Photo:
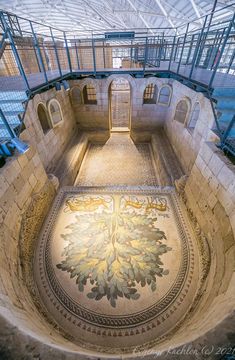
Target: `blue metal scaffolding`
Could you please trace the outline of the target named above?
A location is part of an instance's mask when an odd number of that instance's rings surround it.
[[[216,10],[216,1],[212,13],[201,18],[203,24],[201,29],[195,29],[193,23],[185,24],[175,29],[175,35],[167,28],[147,29],[143,30],[107,31],[103,33],[93,32],[92,36],[77,37],[61,30],[34,22],[4,11],[0,12],[0,143],[19,135],[26,104],[29,98],[39,91],[53,86],[62,80],[90,75],[96,77],[104,77],[114,73],[129,73],[137,77],[149,75],[175,78],[197,91],[203,91],[211,100],[214,112],[217,132],[220,138],[220,146],[235,155],[235,14],[230,13],[222,22],[214,21],[214,17],[221,10]]]

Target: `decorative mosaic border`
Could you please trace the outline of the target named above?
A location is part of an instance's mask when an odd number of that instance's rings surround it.
[[[185,224],[177,198],[171,188],[140,187],[136,188],[118,187],[112,188],[104,187],[90,188],[86,187],[82,188],[66,187],[60,191],[51,210],[44,228],[40,246],[39,263],[39,269],[42,283],[48,296],[62,315],[67,319],[71,313],[77,319],[76,325],[81,327],[85,330],[94,332],[98,334],[116,336],[124,336],[137,334],[149,330],[164,321],[173,313],[175,308],[181,304],[188,291],[192,278],[192,274],[194,266],[192,240]],[[58,210],[67,194],[76,193],[115,193],[119,194],[126,193],[131,193],[145,195],[151,194],[155,195],[159,194],[168,196],[176,222],[182,243],[182,258],[181,267],[175,282],[164,298],[154,305],[141,312],[125,316],[113,316],[101,315],[86,309],[74,302],[69,296],[61,287],[56,278],[50,256],[50,236],[53,230]],[[146,323],[157,318],[156,325],[154,323],[146,325]],[[175,302],[174,308],[167,313],[168,308]],[[132,331],[121,332],[117,330],[128,329]],[[141,325],[143,329],[134,329]],[[180,297],[178,301],[176,300],[180,292]],[[188,246],[191,242],[190,252]],[[189,275],[185,284],[185,281],[188,273]],[[56,304],[53,294],[58,302]],[[189,262],[190,253],[192,258]],[[48,278],[44,277],[47,272]],[[183,292],[180,291],[185,287]],[[93,329],[96,325],[96,330]],[[101,332],[100,327],[103,329]]]

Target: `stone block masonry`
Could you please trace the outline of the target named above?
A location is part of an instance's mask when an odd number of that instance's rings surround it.
[[[63,90],[58,92],[52,89],[34,97],[29,103],[25,118],[25,129],[20,138],[30,143],[30,149],[26,154],[13,156],[0,171],[0,354],[0,358],[10,360],[35,359],[82,360],[99,358],[94,353],[84,355],[84,349],[79,349],[70,338],[64,338],[50,318],[46,321],[42,313],[38,311],[33,300],[37,294],[29,291],[26,285],[31,285],[30,273],[30,263],[32,248],[26,237],[32,234],[34,239],[42,221],[47,212],[55,192],[48,177],[47,173],[56,169],[64,184],[68,184],[66,174],[70,173],[69,184],[74,180],[89,141],[103,142],[108,139],[110,127],[108,89],[115,75],[106,79],[72,80],[71,86],[77,85],[81,90],[85,82],[94,81],[97,91],[97,105],[74,104],[69,94]],[[202,94],[196,93],[176,81],[171,81],[173,96],[169,106],[149,105],[143,104],[143,93],[147,84],[154,80],[159,89],[169,79],[134,79],[128,75],[124,76],[131,84],[131,136],[144,141],[152,136],[154,148],[159,163],[164,160],[158,152],[158,144],[162,139],[155,135],[159,128],[164,127],[171,145],[180,162],[180,166],[176,167],[172,177],[166,166],[160,175],[170,182],[185,172],[188,176],[185,188],[185,199],[187,206],[197,220],[197,233],[203,232],[207,238],[211,254],[211,267],[197,307],[192,310],[192,317],[187,319],[183,327],[172,336],[170,342],[164,341],[157,348],[163,351],[170,348],[176,348],[183,344],[190,344],[200,352],[203,346],[208,344],[217,345],[231,344],[234,340],[235,248],[234,240],[235,230],[235,173],[234,166],[211,141],[217,140],[213,131],[214,121],[209,102]],[[59,126],[50,130],[47,134],[43,134],[36,111],[39,102],[46,104],[54,96],[61,104],[64,118],[64,122]],[[173,120],[176,104],[185,95],[191,100],[191,107],[199,100],[201,110],[198,121],[193,131],[189,131],[188,127]],[[80,141],[74,153],[70,146],[71,137],[76,144],[76,130]],[[172,354],[158,356],[159,359],[180,359]],[[150,353],[147,358],[154,359],[155,353]],[[65,153],[65,167],[63,161],[57,166]],[[206,358],[200,355],[196,359]],[[168,157],[164,163],[169,164]],[[118,354],[115,358],[121,358]]]
[[[202,146],[190,173],[185,188],[184,196],[188,208],[194,215],[198,223],[198,228],[206,235],[211,253],[211,263],[210,270],[202,296],[196,314],[191,320],[192,325],[188,324],[187,333],[183,333],[184,341],[192,337],[196,337],[201,336],[207,343],[218,347],[221,341],[220,334],[222,334],[224,343],[231,344],[230,333],[224,328],[226,323],[229,330],[233,318],[231,317],[234,312],[235,296],[235,201],[235,167],[213,143],[205,142]],[[221,328],[218,324],[221,323]]]
[[[77,126],[75,120],[74,113],[70,101],[69,94],[63,89],[57,92],[54,88],[48,91],[37,95],[29,102],[24,121],[26,129],[21,135],[22,140],[23,140],[34,146],[45,168],[49,171],[54,168],[57,164],[70,140],[77,131]],[[61,106],[63,115],[63,121],[59,126],[52,128],[45,134],[43,132],[38,118],[37,111],[38,104],[42,103],[46,107],[51,98],[58,100]]]

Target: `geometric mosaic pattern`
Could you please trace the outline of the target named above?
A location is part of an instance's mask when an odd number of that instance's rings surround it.
[[[86,185],[87,186],[102,186],[125,185],[146,185],[150,186],[159,184],[154,169],[150,146],[148,143],[135,144],[130,138],[129,134],[115,134],[114,132],[105,144],[100,145],[90,144],[83,161],[82,165],[75,183],[76,186]]]
[[[41,233],[35,257],[35,280],[42,300],[56,322],[72,341],[91,350],[107,353],[129,353],[135,348],[142,349],[151,347],[173,332],[183,319],[189,310],[197,293],[199,275],[198,252],[195,239],[184,209],[173,189],[146,187],[92,187],[69,187],[61,189],[55,200]]]

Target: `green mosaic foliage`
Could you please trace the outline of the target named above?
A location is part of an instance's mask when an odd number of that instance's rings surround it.
[[[70,273],[70,278],[76,278],[78,290],[82,292],[88,290],[87,297],[91,299],[100,300],[105,297],[108,299],[112,307],[116,306],[117,299],[125,297],[126,299],[135,300],[139,299],[140,295],[138,292],[139,287],[149,286],[153,292],[157,290],[157,277],[161,277],[168,274],[168,270],[164,269],[161,259],[161,255],[172,249],[162,242],[167,240],[164,232],[157,228],[157,219],[149,217],[147,214],[132,213],[115,211],[111,214],[104,210],[96,213],[81,214],[75,218],[77,220],[66,228],[71,232],[60,236],[67,242],[67,244],[62,255],[65,259],[59,264],[57,264],[57,268]]]

